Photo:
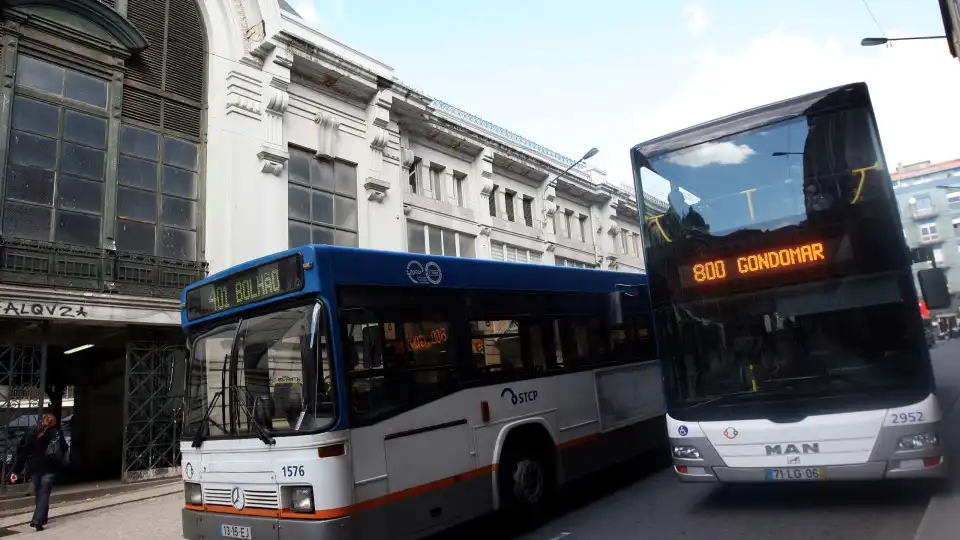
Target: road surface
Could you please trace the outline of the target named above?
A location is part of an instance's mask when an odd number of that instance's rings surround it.
[[[912,540],[928,505],[929,493],[924,487],[908,484],[749,486],[719,486],[677,483],[663,458],[642,466],[633,463],[580,486],[562,500],[551,521],[532,531],[519,531],[514,527],[487,518],[430,540],[465,540],[469,538],[528,540],[647,540],[676,539],[689,540],[764,539],[789,540]],[[32,538],[51,540],[97,539],[102,540],[180,540],[181,493],[62,518],[38,535],[24,525],[10,532],[30,532]],[[933,350],[942,404],[949,411],[960,394],[960,340],[941,344]],[[954,445],[952,454],[960,454],[960,445]]]

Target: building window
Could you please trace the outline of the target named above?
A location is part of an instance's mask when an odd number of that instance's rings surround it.
[[[936,248],[932,250],[933,258],[936,264],[943,264],[944,260],[944,256],[942,248]]]
[[[419,194],[419,170],[421,162],[421,159],[415,157],[408,173],[407,184],[406,189],[408,193]]]
[[[923,242],[931,242],[939,240],[939,235],[936,222],[930,222],[919,225],[920,241]]]
[[[639,234],[635,233],[631,233],[631,240],[632,254],[636,257],[640,258],[640,245]]]
[[[581,214],[578,220],[579,228],[579,232],[581,241],[585,243],[588,241],[587,228],[587,222],[588,216]]]
[[[443,199],[442,195],[443,191],[443,167],[435,165],[431,165],[430,170],[430,182],[432,198],[438,201],[442,201]]]
[[[199,180],[198,168],[199,158],[199,146],[191,142],[168,136],[130,125],[122,125],[120,136],[120,154],[118,167],[117,218],[116,242],[119,250],[158,255],[162,257],[192,260],[196,255],[197,247]]]
[[[509,192],[505,192],[504,196],[505,204],[505,211],[507,220],[511,222],[515,221],[515,207],[514,203],[515,199],[515,193]]]
[[[290,248],[307,244],[323,244],[358,247],[357,191],[356,166],[339,161],[316,159],[312,153],[295,148],[290,148],[288,198],[288,231]]]
[[[913,203],[914,209],[914,214],[916,217],[920,217],[934,214],[934,207],[931,198],[928,196],[921,196],[914,199]]]
[[[475,258],[475,237],[455,231],[412,221],[407,221],[407,234],[408,244],[407,248],[409,252],[446,256]]]
[[[960,211],[960,192],[950,192],[947,196],[948,206],[951,211]]]
[[[557,256],[555,259],[555,266],[578,268],[587,269],[594,269],[595,265],[590,264],[578,261]]]
[[[100,248],[107,146],[107,122],[106,118],[107,82],[66,68],[21,55],[18,60],[15,97],[13,103],[6,175],[7,185],[3,215],[3,232],[9,236]]]
[[[490,192],[488,200],[489,215],[492,217],[498,217],[497,212],[497,205],[496,201],[498,186],[494,185]]]
[[[464,187],[466,180],[466,175],[455,171],[453,175],[454,183],[454,193],[457,206],[461,207],[465,207],[464,191]]]
[[[533,211],[532,207],[533,199],[530,197],[524,196],[522,200],[522,207],[524,222],[527,226],[532,227],[534,226],[533,221]]]
[[[571,221],[572,211],[568,210],[563,212],[562,216],[563,230],[563,234],[568,238],[572,238],[572,232]]]
[[[495,241],[491,241],[491,259],[512,262],[522,262],[539,264],[542,259],[542,253],[524,248],[511,245]]]
[[[625,229],[621,229],[620,234],[620,249],[621,253],[625,255],[629,254],[629,249],[628,245],[630,233]]]

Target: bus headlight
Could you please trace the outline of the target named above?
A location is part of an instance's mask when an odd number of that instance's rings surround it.
[[[898,442],[898,450],[919,450],[928,448],[939,445],[939,439],[935,433],[924,432],[901,437]]]
[[[186,503],[192,505],[202,505],[202,491],[200,483],[186,482],[184,484],[184,495]]]
[[[314,513],[314,505],[312,487],[306,486],[282,486],[283,496],[286,507],[290,510],[297,513]]]
[[[672,449],[673,457],[681,459],[701,459],[701,455],[698,449],[694,447],[690,446],[673,446]]]

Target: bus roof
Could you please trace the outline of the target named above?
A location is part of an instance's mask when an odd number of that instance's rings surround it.
[[[471,258],[449,257],[403,252],[384,251],[323,245],[307,245],[259,258],[231,267],[190,285],[181,294],[183,326],[191,326],[213,318],[230,316],[234,313],[295,296],[312,295],[330,291],[341,285],[353,285],[535,291],[570,292],[613,292],[617,285],[647,285],[646,273],[630,273],[605,270],[585,269]],[[305,272],[304,288],[298,292],[272,298],[190,321],[187,320],[185,303],[187,292],[233,274],[297,253],[301,254],[305,266],[313,265],[315,269]]]
[[[805,115],[811,107],[826,97],[838,92],[854,92],[869,100],[869,96],[866,83],[858,82],[819,91],[743,111],[674,132],[639,144],[632,148],[632,154],[639,153],[647,160],[651,160],[657,156],[740,133],[748,130]],[[639,164],[650,167],[648,162]]]

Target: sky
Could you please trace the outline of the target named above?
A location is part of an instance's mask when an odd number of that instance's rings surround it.
[[[945,40],[911,41],[876,47],[860,47],[860,38],[943,35],[937,0],[593,0],[585,3],[568,0],[485,0],[481,2],[426,0],[287,0],[319,31],[393,67],[398,78],[416,88],[574,159],[595,145],[601,151],[589,163],[607,172],[610,181],[632,183],[628,150],[637,143],[713,118],[820,89],[863,80],[869,86],[889,167],[926,160],[939,161],[960,157],[960,61],[951,57]]]

